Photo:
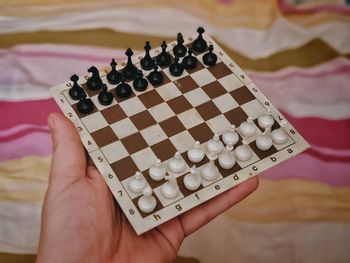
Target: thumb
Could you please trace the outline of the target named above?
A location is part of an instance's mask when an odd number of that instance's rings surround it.
[[[49,181],[55,180],[59,178],[63,179],[64,178],[77,179],[85,176],[86,172],[86,158],[84,149],[79,137],[79,135],[73,124],[63,115],[58,113],[51,113],[48,118],[48,125],[52,135],[53,149],[52,160],[51,165],[51,169]]]

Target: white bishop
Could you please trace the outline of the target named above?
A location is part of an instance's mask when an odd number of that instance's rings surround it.
[[[193,191],[197,190],[200,186],[202,181],[197,169],[196,166],[194,166],[190,169],[190,173],[185,176],[183,180],[185,186],[187,190]]]
[[[140,172],[137,171],[133,177],[129,180],[128,186],[131,191],[135,193],[140,193],[145,188],[147,184],[145,179]]]
[[[219,171],[214,162],[215,159],[216,161],[217,156],[215,153],[211,152],[210,152],[208,156],[209,160],[210,160],[208,164],[205,165],[201,171],[203,178],[209,181],[215,180],[219,175]]]
[[[166,173],[166,171],[163,165],[162,164],[160,159],[157,159],[155,163],[149,170],[149,174],[152,180],[157,181],[161,181],[164,177]]]
[[[256,139],[256,144],[257,148],[261,150],[261,151],[265,151],[269,150],[272,146],[272,140],[270,136],[270,129],[271,128],[267,127],[264,132],[263,134],[259,135]]]
[[[226,146],[226,148],[222,154],[221,153],[218,159],[219,165],[224,169],[230,169],[234,166],[236,162],[233,151],[233,146],[229,144],[229,145]]]
[[[211,140],[207,143],[207,148],[210,153],[218,154],[222,152],[224,148],[224,146],[222,142],[221,143],[220,138],[218,134],[215,134]]]

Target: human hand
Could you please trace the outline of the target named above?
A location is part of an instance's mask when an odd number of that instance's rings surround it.
[[[85,152],[77,132],[72,123],[61,114],[54,113],[49,116],[48,123],[53,137],[53,151],[49,184],[43,206],[41,232],[37,262],[170,262],[174,260],[184,238],[192,233],[235,204],[243,199],[255,190],[258,185],[258,181],[255,177],[231,189],[211,200],[139,236],[134,231],[119,207],[115,206],[113,198],[103,178],[93,165],[88,164]]]

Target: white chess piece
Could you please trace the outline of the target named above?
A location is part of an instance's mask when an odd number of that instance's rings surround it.
[[[168,164],[169,168],[172,172],[179,173],[185,170],[186,166],[186,164],[181,155],[179,152],[176,152],[173,158],[170,159]]]
[[[152,190],[148,185],[143,191],[143,195],[139,198],[138,202],[138,206],[141,211],[145,213],[151,213],[155,208],[157,204],[156,198],[152,195]]]
[[[203,178],[209,181],[215,180],[219,175],[219,171],[214,162],[214,159],[215,161],[217,157],[216,153],[210,152],[208,156],[209,160],[210,160],[209,163],[204,166],[201,171]]]
[[[140,193],[145,188],[147,184],[145,179],[141,173],[137,171],[133,177],[129,180],[128,186],[131,191],[135,193]]]
[[[259,150],[264,151],[265,151],[269,150],[272,146],[272,140],[270,136],[270,128],[268,127],[266,127],[264,133],[260,135],[256,138],[256,146]]]
[[[198,141],[196,141],[194,147],[188,150],[187,155],[190,161],[194,163],[198,163],[202,161],[205,155],[203,150],[201,149],[200,142]]]
[[[243,161],[248,161],[252,156],[252,152],[249,146],[248,145],[248,141],[245,139],[242,140],[243,144],[239,146],[235,149],[235,155],[238,160]]]
[[[272,127],[274,123],[274,119],[271,114],[271,109],[267,109],[267,113],[263,114],[258,117],[258,125],[263,129],[270,128]]]
[[[233,146],[229,144],[229,145],[226,146],[226,148],[223,153],[219,156],[218,160],[220,167],[222,167],[224,169],[230,169],[234,166],[236,162],[233,152]]]
[[[281,127],[273,131],[272,131],[271,135],[273,142],[280,145],[286,143],[288,139],[288,136],[285,130],[285,128],[287,125],[286,121],[284,120],[282,120],[281,125]]]
[[[255,135],[256,131],[256,126],[254,124],[252,117],[248,117],[248,119],[239,126],[239,129],[243,136],[250,137],[254,135]]]
[[[236,131],[235,130],[235,125],[231,125],[229,129],[225,132],[223,133],[222,137],[223,143],[224,141],[225,145],[230,145],[234,146],[239,140],[239,137]]]
[[[196,190],[200,187],[201,183],[201,176],[200,176],[196,167],[197,166],[193,166],[190,170],[190,173],[185,176],[184,177],[183,181],[186,188],[187,189],[191,191],[195,191]]]
[[[166,175],[165,178],[168,181],[162,185],[161,188],[161,192],[163,196],[169,199],[175,198],[179,193],[179,189],[176,178],[175,179],[174,175]]]
[[[157,159],[155,163],[149,170],[149,174],[152,180],[156,181],[160,181],[165,178],[164,177],[166,173],[166,171],[163,165],[162,164],[160,159]]]
[[[211,140],[207,143],[207,148],[209,152],[217,154],[221,153],[223,151],[224,147],[223,143],[220,140],[220,138],[218,134],[215,134]]]

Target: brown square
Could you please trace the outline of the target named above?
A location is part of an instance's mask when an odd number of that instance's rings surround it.
[[[152,125],[156,123],[156,122],[149,112],[147,110],[142,112],[141,112],[130,117],[130,119],[139,131],[140,130],[141,130]]]
[[[248,116],[247,115],[240,107],[237,107],[228,112],[224,113],[225,116],[231,124],[233,124],[237,127],[243,122],[247,120]]]
[[[230,92],[231,95],[239,105],[245,104],[246,103],[255,99],[254,95],[252,94],[246,86],[244,86],[242,87],[237,89]]]
[[[101,91],[101,89],[95,90],[91,90],[88,88],[86,83],[82,84],[81,87],[85,90],[89,97],[95,96],[96,95],[100,93]]]
[[[226,93],[228,93],[227,92],[223,86],[217,81],[214,81],[202,87],[202,88],[211,99],[213,99]]]
[[[204,69],[204,67],[202,63],[196,58],[197,62],[197,64],[195,68],[191,69],[186,69],[186,71],[190,74],[194,73],[202,69]]]
[[[95,104],[93,110],[93,111],[87,114],[84,114],[80,112],[79,111],[77,108],[77,103],[75,104],[73,104],[72,107],[80,119],[81,118],[82,118],[89,115],[94,113],[97,112],[97,107],[96,109]]]
[[[231,74],[233,74],[231,70],[222,62],[218,63],[214,66],[213,67],[209,67],[208,70],[214,75],[216,79],[218,79],[222,78]]]
[[[219,164],[218,160],[215,160],[215,164],[219,169],[219,173],[224,177],[226,177],[233,174],[242,169],[236,161],[235,165],[230,169],[225,169],[221,168],[221,166]]]
[[[167,102],[167,103],[169,106],[174,112],[174,113],[179,114],[183,112],[192,108],[192,106],[184,96],[179,96],[177,97],[172,99],[168,101]]]
[[[181,92],[184,93],[188,92],[195,89],[199,87],[197,83],[193,80],[191,76],[186,76],[186,77],[179,79],[175,81],[174,82],[174,83]]]
[[[212,138],[214,134],[211,129],[210,129],[206,123],[203,123],[189,129],[190,134],[191,134],[195,141],[200,141],[200,143],[202,143],[206,142]]]
[[[148,214],[143,212],[139,209],[138,210],[140,214],[143,218],[149,216],[149,215],[158,211],[164,208],[161,203],[158,199],[156,195],[154,193],[153,195],[156,199],[157,203],[155,208],[152,212]],[[136,208],[137,207],[138,209],[138,203],[139,197],[140,199],[142,195],[132,200]]]
[[[215,117],[221,114],[220,110],[218,109],[212,101],[209,101],[196,107],[197,110],[203,119],[206,121]]]
[[[160,96],[158,92],[157,92],[153,89],[149,91],[139,95],[140,96],[138,96],[141,101],[145,106],[146,108],[150,108],[159,104],[163,102],[165,102],[164,101],[161,96]]]
[[[130,155],[137,152],[147,147],[148,146],[146,142],[139,132],[129,136],[125,138],[121,139],[121,141]]]
[[[114,88],[109,91],[113,94],[114,97],[117,101],[119,103],[123,101],[127,100],[135,96],[135,92],[134,94],[133,89],[130,96],[126,98],[122,98],[118,96],[117,96],[116,92],[116,88]],[[131,87],[132,87],[132,83],[128,83]]]
[[[176,149],[169,139],[166,139],[152,146],[151,147],[151,148],[157,157],[163,161],[165,161],[169,159],[175,155]]]
[[[126,118],[127,116],[120,106],[117,104],[100,111],[102,112],[101,113],[108,123],[111,124],[119,121]]]
[[[249,144],[249,145],[252,150],[253,150],[260,160],[263,159],[264,159],[278,152],[276,148],[273,145],[269,150],[265,151],[261,151],[261,150],[257,148],[256,143],[256,141],[254,141]]]
[[[106,126],[108,127],[103,128],[92,133],[91,134],[91,135],[95,141],[98,146],[101,147],[105,146],[119,139],[117,138],[116,134],[113,131],[110,126]]]
[[[136,165],[133,161],[130,156],[128,156],[111,164],[111,167],[114,172],[119,180],[120,181],[122,181],[134,175],[138,169]]]
[[[186,130],[186,129],[179,119],[178,120],[177,116],[175,116],[159,123],[159,124],[168,137],[170,137],[183,131]]]

